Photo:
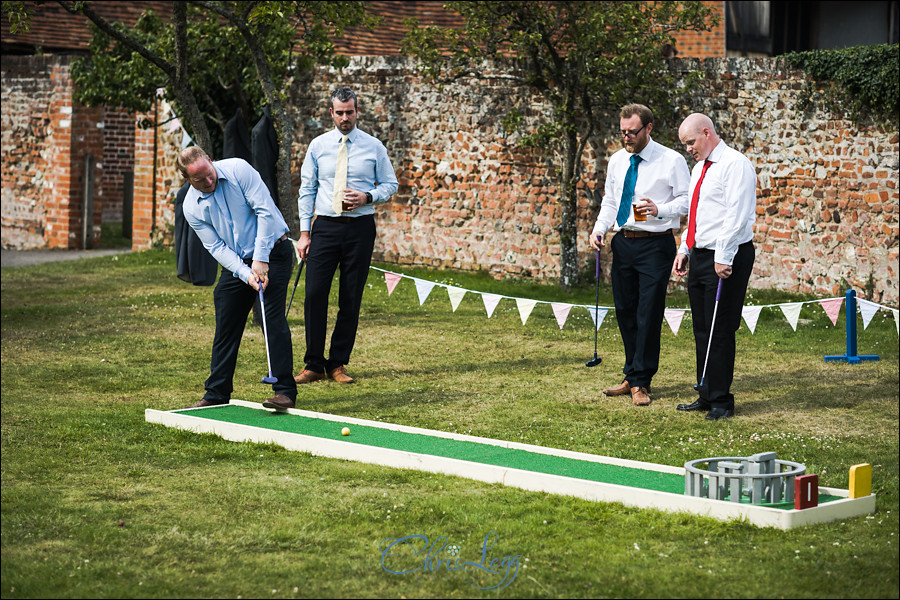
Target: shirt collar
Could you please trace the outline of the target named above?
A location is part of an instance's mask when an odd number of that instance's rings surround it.
[[[724,141],[720,139],[720,141],[714,149],[710,153],[706,160],[713,162],[719,162],[721,159],[724,152],[727,147]]]
[[[652,159],[655,153],[655,143],[652,138],[648,138],[648,144],[639,152],[635,155],[640,156],[642,161],[648,161]]]

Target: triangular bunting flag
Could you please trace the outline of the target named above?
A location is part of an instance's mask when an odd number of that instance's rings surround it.
[[[824,311],[830,319],[833,325],[835,325],[843,302],[843,298],[833,298],[819,301]]]
[[[403,276],[399,274],[390,272],[386,272],[384,274],[388,292],[390,296],[394,290],[397,284]]]
[[[515,298],[516,302],[520,315],[523,325],[525,325],[527,320],[531,313],[537,302],[536,300],[525,299],[521,298]]]
[[[878,310],[880,306],[878,304],[859,298],[858,297],[859,310],[861,314],[863,322],[864,330],[866,329],[872,318]]]
[[[892,309],[893,315],[895,321],[895,325],[897,330],[898,336],[900,336],[900,309]]]
[[[466,290],[464,289],[452,286],[448,286],[447,289],[450,300],[451,301],[452,311],[455,312],[466,293]]]
[[[798,302],[796,303],[788,303],[780,305],[781,309],[789,323],[795,332],[797,325],[801,308],[802,308],[803,302]]]
[[[486,293],[482,293],[482,297],[487,313],[488,318],[491,317],[502,296],[494,294]]]
[[[674,335],[677,335],[686,309],[667,309],[664,310],[664,316]]]
[[[413,277],[416,288],[419,300],[421,306],[427,298],[435,285],[435,283],[425,280],[414,278]]]
[[[595,329],[599,330],[599,328],[608,312],[607,308],[586,307],[595,325]]]
[[[762,306],[744,306],[742,309],[742,315],[752,335],[754,333]]]
[[[560,329],[562,329],[567,319],[569,313],[572,307],[572,304],[551,303],[551,305]]]

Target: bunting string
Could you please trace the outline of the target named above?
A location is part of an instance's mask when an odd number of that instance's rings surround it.
[[[608,312],[614,311],[614,307],[606,306],[580,305],[515,297],[471,290],[452,285],[435,282],[385,270],[372,266],[371,269],[383,273],[388,293],[390,296],[402,279],[410,279],[414,283],[420,306],[424,303],[435,287],[445,287],[454,313],[467,293],[480,295],[488,318],[492,316],[500,301],[506,299],[515,301],[523,325],[525,325],[537,304],[549,304],[561,330],[564,326],[573,308],[586,309],[598,331]],[[844,302],[843,297],[764,305],[745,305],[742,309],[742,317],[750,332],[754,333],[762,308],[779,308],[790,326],[796,332],[801,309],[806,304],[819,304],[834,326],[836,325],[839,312]],[[876,313],[882,309],[892,312],[897,332],[900,338],[900,310],[875,303],[861,298],[857,298],[858,309],[862,319],[865,330]],[[688,308],[665,308],[664,316],[673,334],[677,336],[685,314],[691,314]]]

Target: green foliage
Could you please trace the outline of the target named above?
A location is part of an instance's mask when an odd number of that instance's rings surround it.
[[[352,25],[371,27],[378,21],[366,14],[363,2],[275,2],[253,3],[231,2],[191,2],[187,8],[187,40],[189,48],[185,69],[191,94],[196,100],[216,148],[220,148],[225,124],[239,107],[250,125],[260,116],[267,100],[262,86],[270,84],[277,91],[283,90],[286,79],[306,73],[318,64],[342,68],[348,60],[336,53],[332,39]],[[144,112],[150,109],[158,89],[165,88],[166,99],[183,115],[183,110],[169,76],[126,44],[117,41],[94,25],[89,59],[75,59],[72,70],[76,86],[76,100],[88,106],[109,105]],[[131,29],[115,22],[113,27],[169,64],[176,64],[174,25],[169,15],[159,15],[147,10]],[[267,62],[270,81],[263,81],[247,42],[235,24],[222,16],[220,9],[245,19]],[[182,118],[182,124],[196,137],[189,119]],[[163,122],[170,115],[159,115]]]
[[[561,1],[544,2],[484,1],[450,2],[445,6],[461,15],[464,28],[420,27],[414,19],[407,20],[403,49],[418,59],[425,77],[440,85],[467,76],[485,77],[484,66],[495,66],[512,75],[512,85],[520,88],[510,93],[509,113],[501,117],[504,129],[527,128],[521,141],[555,160],[563,213],[560,231],[561,282],[565,287],[577,282],[576,232],[578,183],[582,176],[582,159],[587,143],[597,143],[597,131],[609,132],[616,126],[618,108],[634,101],[650,106],[657,114],[657,130],[666,131],[665,122],[673,116],[674,79],[661,55],[662,46],[672,43],[674,31],[706,30],[717,21],[710,8],[699,2],[655,2]],[[535,114],[532,119],[525,118],[519,105],[535,91],[551,106],[549,114]],[[486,56],[496,60],[494,65],[485,65]]]
[[[806,72],[811,77],[799,98],[798,107],[803,110],[819,105],[837,112],[846,112],[855,120],[872,119],[897,126],[898,120],[898,99],[900,95],[900,44],[862,46],[836,50],[817,50],[786,54],[785,59],[787,63]]]

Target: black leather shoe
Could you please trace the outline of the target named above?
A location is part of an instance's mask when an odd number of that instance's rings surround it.
[[[711,408],[699,399],[694,402],[690,404],[681,404],[677,405],[676,410],[686,412],[702,411],[707,411]]]
[[[713,408],[709,410],[706,416],[706,420],[718,420],[733,417],[735,411],[722,408]]]

